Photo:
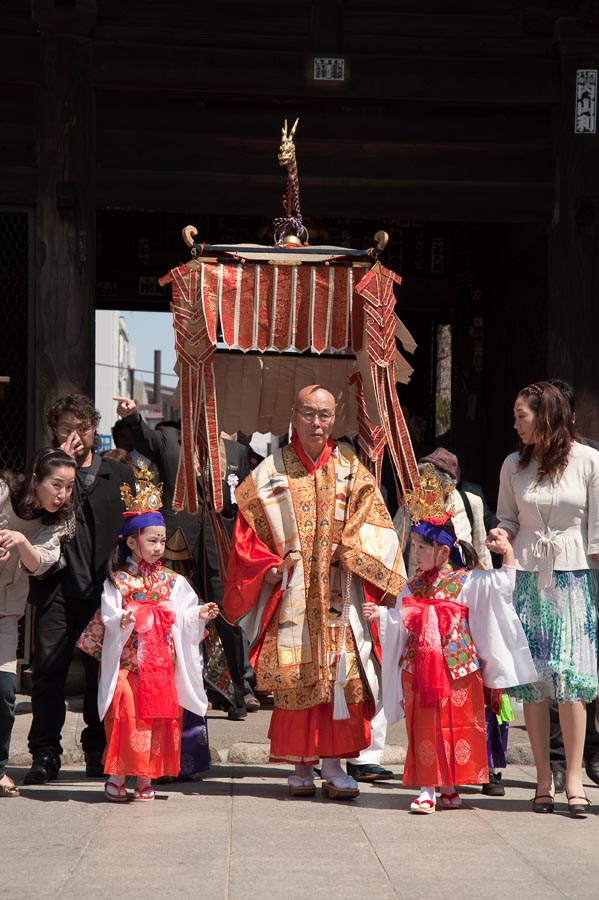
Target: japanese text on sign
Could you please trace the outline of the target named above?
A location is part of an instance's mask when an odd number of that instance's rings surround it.
[[[345,81],[345,58],[318,58],[314,57],[314,80],[339,81]]]
[[[597,83],[597,69],[578,69],[576,83],[575,128],[575,134],[596,134]]]

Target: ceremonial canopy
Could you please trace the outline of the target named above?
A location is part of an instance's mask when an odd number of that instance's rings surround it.
[[[413,488],[418,476],[410,440],[397,397],[396,381],[407,382],[413,369],[398,349],[397,340],[407,353],[415,349],[414,341],[395,313],[394,287],[402,280],[382,265],[373,252],[329,247],[202,246],[194,243],[195,259],[170,271],[160,282],[171,285],[175,338],[180,384],[182,451],[173,506],[197,512],[196,477],[199,473],[218,511],[222,506],[222,478],[219,442],[220,430],[283,433],[288,429],[294,397],[305,384],[318,383],[330,390],[337,398],[336,435],[356,436],[361,456],[379,478],[385,445],[393,462],[400,496]]]

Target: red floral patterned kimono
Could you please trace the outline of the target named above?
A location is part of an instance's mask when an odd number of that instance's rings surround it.
[[[468,628],[468,609],[459,603],[459,594],[470,572],[447,565],[440,570],[415,576],[409,583],[411,595],[403,598],[401,616],[409,633],[405,650],[400,662],[404,696],[408,747],[402,783],[407,786],[488,783],[485,711],[480,664]]]
[[[174,675],[175,653],[171,630],[177,616],[169,598],[178,576],[163,567],[158,567],[152,585],[145,584],[138,572],[120,571],[115,574],[116,585],[122,597],[122,608],[136,613],[136,625],[122,648],[114,693],[104,719],[107,744],[103,760],[106,774],[143,776],[155,778],[165,775],[177,776],[180,770],[180,750],[182,723],[182,711],[179,705]],[[106,630],[98,613],[87,627],[77,644],[80,648],[102,660],[101,665],[107,664],[102,653]]]

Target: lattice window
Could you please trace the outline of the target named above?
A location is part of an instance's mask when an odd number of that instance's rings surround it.
[[[26,211],[0,209],[0,332],[2,336],[2,353],[0,357],[0,375],[10,376],[10,384],[5,392],[4,399],[0,399],[0,467],[22,471],[25,462],[27,439],[27,410],[28,388],[27,384],[29,279],[29,240],[30,214]]]

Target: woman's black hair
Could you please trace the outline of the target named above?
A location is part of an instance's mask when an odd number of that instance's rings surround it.
[[[117,572],[124,569],[127,558],[130,554],[124,539],[119,538],[113,549],[107,558],[105,570],[107,579],[115,586],[117,586],[115,576]]]
[[[461,551],[464,562],[463,567],[469,570],[479,567],[479,558],[477,552],[469,542],[459,539],[458,546]],[[455,528],[450,518],[443,526],[443,530],[455,540],[456,540]],[[420,539],[425,543],[431,545],[436,542],[431,538],[425,537],[423,534],[419,534]]]
[[[73,510],[72,498],[67,499],[61,508],[55,512],[49,512],[40,505],[35,489],[35,481],[39,482],[51,476],[55,469],[63,467],[72,468],[76,473],[77,465],[73,458],[60,449],[46,447],[37,451],[30,460],[22,477],[10,472],[0,472],[0,478],[5,481],[9,488],[13,510],[19,518],[26,520],[40,519],[43,525],[56,525],[68,520],[72,516]]]

